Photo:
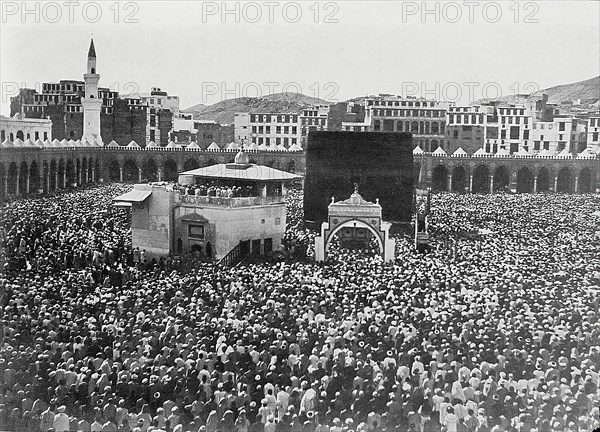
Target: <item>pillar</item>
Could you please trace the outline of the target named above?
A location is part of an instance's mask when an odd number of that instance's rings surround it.
[[[575,175],[574,194],[579,192],[579,175]]]
[[[142,181],[142,168],[138,168],[138,182],[141,183]]]
[[[163,181],[164,172],[163,168],[159,168],[158,171],[158,180],[159,182]]]
[[[31,171],[27,170],[26,175],[26,184],[25,193],[28,194],[30,193],[30,172]]]
[[[84,177],[86,185],[88,182],[89,184],[89,169],[87,166],[85,170],[84,173],[85,171],[85,175]]]
[[[453,176],[451,172],[449,172],[447,176],[447,191],[450,192],[452,191],[452,182]]]
[[[473,175],[471,172],[469,175],[469,192],[471,192],[472,194],[473,188]]]
[[[5,198],[8,197],[8,170],[7,170],[4,177],[4,195],[3,195]]]
[[[91,181],[94,182],[95,180],[96,175],[95,174],[95,164],[93,164],[92,167]]]
[[[494,175],[492,172],[490,175],[490,194],[493,194],[494,192]]]
[[[20,195],[20,174],[20,168],[21,167],[17,168],[16,180],[15,195],[18,196]]]
[[[282,180],[281,185],[281,196],[286,196],[286,193],[285,184]]]
[[[45,179],[46,181],[46,191],[49,192],[50,192],[50,172],[49,169]]]
[[[66,164],[63,171],[63,184],[62,188],[65,189],[66,189],[67,185],[67,179],[66,168]]]
[[[554,183],[553,192],[557,193],[557,187],[558,177],[556,174],[554,177]]]
[[[265,183],[261,188],[261,196],[266,197],[267,195],[267,184]]]
[[[534,175],[533,192],[533,193],[537,193],[537,184],[538,176],[536,175]]]
[[[82,172],[83,166],[80,164],[78,171],[78,181],[77,179],[78,185],[80,185],[82,184]]]
[[[119,169],[119,176],[120,182],[123,182],[123,167],[120,166]]]
[[[59,188],[58,177],[58,168],[55,172],[55,190]]]

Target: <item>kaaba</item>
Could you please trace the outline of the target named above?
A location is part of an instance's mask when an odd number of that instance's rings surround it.
[[[359,194],[365,199],[374,203],[379,198],[384,220],[390,222],[397,227],[403,223],[410,222],[413,211],[413,197],[414,179],[412,135],[408,133],[310,131],[306,151],[306,175],[304,187],[304,220],[307,228],[319,230],[322,223],[326,221],[328,216],[328,206],[334,196],[336,201],[348,199],[358,185]]]

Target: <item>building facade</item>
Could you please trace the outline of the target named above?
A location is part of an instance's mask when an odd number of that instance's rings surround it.
[[[286,149],[294,145],[299,145],[301,138],[301,130],[300,115],[297,113],[240,113],[235,115],[234,127],[235,141],[236,143],[269,147],[277,147],[281,146]]]
[[[413,136],[413,143],[426,151],[433,151],[438,147],[444,147],[446,120],[446,112],[453,103],[429,100],[418,98],[384,95],[374,97],[365,98],[366,120],[370,119],[371,125],[369,131],[382,132],[410,132]]]
[[[52,121],[48,119],[23,118],[19,113],[13,117],[0,116],[0,136],[1,142],[8,141],[15,141],[17,138],[23,141],[30,139],[34,141],[41,140],[52,140]]]
[[[175,189],[173,183],[136,184],[132,191],[115,198],[117,205],[127,205],[132,207],[132,246],[145,250],[150,257],[195,253],[209,260],[221,260],[233,252],[243,255],[267,255],[280,248],[286,225],[286,183],[300,177],[264,166],[250,164],[248,155],[241,150],[235,157],[234,162],[229,164],[219,164],[180,173],[178,181],[187,187]]]
[[[301,131],[300,145],[304,148],[306,146],[308,135],[310,131],[328,131],[329,105],[314,105],[302,109],[300,115],[300,125]]]
[[[158,89],[158,94],[119,96],[118,92],[98,86],[100,77],[96,69],[97,58],[93,41],[88,51],[87,66],[83,81],[69,80],[62,80],[58,83],[43,83],[40,89],[21,89],[18,95],[11,98],[11,117],[17,114],[33,119],[50,119],[52,123],[52,138],[72,140],[81,139],[86,132],[89,137],[97,137],[97,131],[92,131],[88,128],[97,122],[98,114],[100,119],[101,138],[103,142],[117,141],[127,143],[134,141],[143,146],[153,141],[162,146],[166,146],[169,141],[169,133],[173,127],[173,109],[178,109],[179,100],[177,96],[170,96]],[[87,120],[84,119],[84,110],[87,106]],[[156,99],[152,107],[149,101]]]

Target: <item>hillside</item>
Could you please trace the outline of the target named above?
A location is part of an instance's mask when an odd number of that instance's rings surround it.
[[[297,93],[286,93],[278,93],[260,97],[247,97],[231,99],[226,100],[207,106],[200,104],[181,111],[188,113],[192,113],[195,119],[210,120],[214,120],[220,123],[233,123],[235,114],[243,112],[272,112],[276,113],[297,112],[303,107],[314,104],[328,104],[327,101]]]
[[[554,86],[546,89],[540,90],[529,95],[528,98],[539,99],[544,93],[547,94],[549,103],[554,103],[569,102],[581,99],[581,105],[592,105],[598,102],[600,98],[600,76],[590,79],[578,82]],[[508,103],[515,103],[515,95],[510,95],[498,99]],[[493,99],[480,99],[471,104],[479,104]]]

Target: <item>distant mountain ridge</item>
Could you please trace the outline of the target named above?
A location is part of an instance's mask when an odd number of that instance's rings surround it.
[[[225,100],[208,106],[201,104],[196,105],[181,111],[193,114],[194,119],[203,120],[212,120],[224,124],[230,124],[234,122],[235,113],[256,112],[269,112],[278,113],[297,112],[304,107],[316,104],[331,104],[322,99],[312,97],[298,93],[284,92],[258,97],[245,97]]]
[[[527,95],[527,99],[540,99],[543,94],[547,94],[549,103],[560,103],[581,100],[581,104],[590,106],[597,105],[600,98],[600,76],[589,79],[573,83],[558,85],[532,93]],[[516,95],[510,95],[494,99],[482,99],[472,102],[472,105],[484,103],[493,100],[500,100],[507,103],[515,103]]]

